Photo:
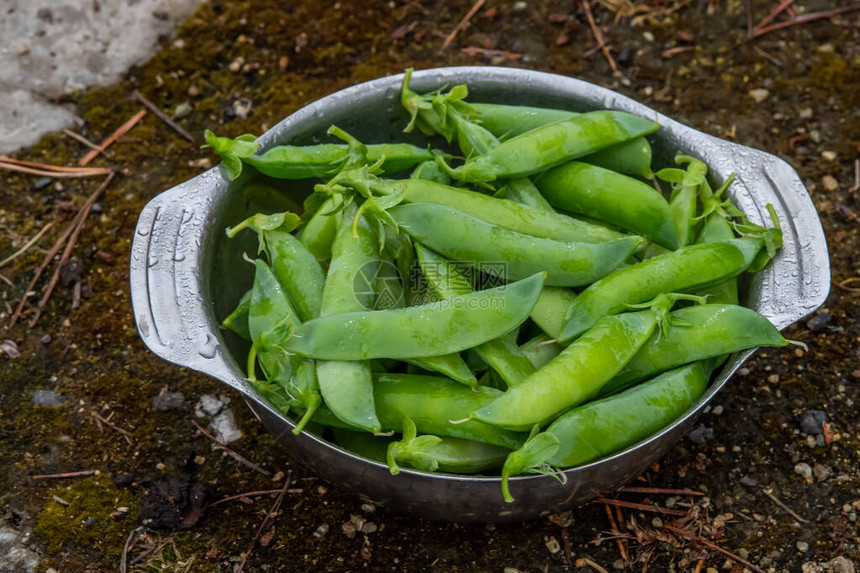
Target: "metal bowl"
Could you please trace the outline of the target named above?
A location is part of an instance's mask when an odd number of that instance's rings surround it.
[[[267,179],[249,170],[238,180],[230,183],[216,167],[155,197],[142,211],[136,229],[131,258],[131,294],[138,330],[146,345],[161,358],[212,376],[241,393],[256,416],[293,457],[330,482],[395,511],[438,520],[466,522],[502,522],[528,519],[570,508],[627,483],[665,453],[690,429],[700,412],[754,350],[732,356],[701,399],[680,418],[650,438],[608,458],[566,471],[566,484],[542,475],[514,477],[510,485],[517,502],[508,505],[502,500],[499,477],[463,476],[405,470],[393,477],[385,465],[359,457],[309,432],[292,435],[293,423],[270,407],[245,380],[242,366],[247,348],[235,337],[219,329],[219,323],[252,282],[252,267],[242,260],[242,251],[254,252],[254,238],[226,241],[224,228],[263,208],[296,209],[307,187]],[[616,109],[655,119],[663,127],[651,137],[656,165],[669,165],[678,151],[702,158],[709,166],[716,185],[734,172],[738,175],[730,197],[756,223],[767,221],[765,205],[772,202],[784,227],[784,246],[770,267],[748,280],[745,303],[770,319],[780,330],[809,314],[824,302],[830,287],[829,261],[823,230],[810,197],[796,172],[784,161],[772,155],[713,137],[685,126],[625,96],[576,79],[528,70],[491,67],[452,67],[415,72],[411,86],[418,92],[459,83],[468,83],[471,101],[555,107],[573,110]],[[261,151],[282,144],[307,144],[325,139],[326,128],[335,123],[367,143],[399,140],[417,142],[401,131],[408,120],[398,101],[402,74],[353,86],[318,100],[285,119],[260,137]]]

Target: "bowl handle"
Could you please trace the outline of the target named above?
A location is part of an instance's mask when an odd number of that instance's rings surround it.
[[[146,205],[139,216],[132,247],[130,270],[131,298],[139,334],[150,350],[167,361],[205,373],[223,381],[246,395],[254,393],[247,382],[235,373],[242,371],[223,348],[223,342],[210,306],[206,302],[206,288],[201,271],[208,231],[207,222],[210,218],[213,202],[211,196],[203,197],[198,190],[208,185],[225,186],[216,168],[159,195]]]

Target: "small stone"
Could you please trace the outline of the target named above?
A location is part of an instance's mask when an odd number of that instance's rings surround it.
[[[329,525],[324,523],[323,523],[314,531],[313,536],[314,538],[321,539],[326,536],[329,530]]]
[[[24,43],[20,43],[16,45],[16,52],[18,56],[22,56],[27,54],[31,51],[28,45]]]
[[[838,183],[836,179],[830,175],[826,175],[822,178],[821,183],[823,187],[827,191],[835,191],[838,187]]]
[[[855,573],[855,567],[853,563],[843,556],[839,556],[830,561],[830,566],[832,573]]]
[[[328,490],[326,486],[321,485],[317,487],[317,492],[319,495],[323,495],[327,493]]]
[[[822,158],[827,161],[835,161],[837,158],[837,153],[834,151],[826,150],[828,151],[823,151],[821,154]]]
[[[515,12],[520,12],[526,10],[528,7],[528,3],[524,1],[518,1],[513,4],[512,10]]]
[[[801,573],[823,573],[823,568],[816,562],[811,561],[802,564],[801,569]]]
[[[240,439],[243,435],[241,431],[236,425],[233,413],[229,408],[223,410],[214,417],[209,425],[215,434],[216,439],[220,442],[226,444]]]
[[[176,107],[174,111],[173,117],[176,119],[181,119],[188,116],[193,110],[193,105],[189,102],[183,102]]]
[[[655,37],[653,33],[649,31],[645,31],[642,35],[644,39],[648,42],[653,42],[655,41]]]
[[[554,536],[550,536],[549,538],[545,540],[545,544],[548,550],[552,554],[557,554],[561,549],[560,544]]]
[[[815,464],[813,467],[813,473],[818,481],[822,481],[831,475],[832,471],[828,467],[821,464]]]
[[[240,98],[235,100],[232,105],[234,113],[241,119],[246,119],[250,114],[253,107],[253,102],[248,98]]]
[[[813,116],[813,111],[811,107],[807,107],[802,109],[799,111],[799,118],[802,119],[811,119]]]
[[[51,343],[52,341],[52,336],[49,334],[44,334],[40,339],[41,343],[46,345]]]
[[[362,526],[361,531],[362,533],[369,534],[375,533],[378,529],[378,525],[373,522],[367,522]]]
[[[62,406],[67,401],[66,397],[49,390],[35,390],[32,400],[34,404],[44,407],[51,408],[56,408]]]
[[[165,391],[158,394],[153,400],[153,409],[157,411],[188,411],[188,405],[184,396],[181,392],[169,392]]]
[[[811,449],[816,447],[817,443],[816,436],[808,435],[806,438],[805,443],[807,447]]]
[[[821,142],[821,134],[819,130],[815,129],[809,131],[810,138],[813,143],[818,144]]]
[[[188,95],[191,97],[196,97],[200,94],[200,90],[198,86],[194,84],[192,84],[187,90]]]
[[[688,438],[692,441],[697,444],[703,444],[709,440],[713,439],[714,433],[712,429],[707,427],[702,424],[688,434]]]
[[[376,510],[376,506],[372,504],[369,503],[365,503],[361,505],[361,510],[365,512],[366,513],[374,513]]]
[[[712,413],[717,416],[721,415],[724,411],[724,407],[722,405],[718,405],[713,408]]]
[[[83,262],[77,257],[71,257],[60,269],[59,276],[64,285],[68,286],[81,280],[83,269]]]
[[[663,527],[663,523],[662,519],[658,517],[654,517],[651,522],[653,527],[657,529],[661,529]]]
[[[753,98],[756,103],[761,103],[769,97],[770,93],[767,89],[761,88],[750,90],[749,95]]]
[[[12,340],[7,339],[0,343],[0,354],[4,354],[12,359],[16,359],[20,357],[20,353],[18,349],[17,343]]]
[[[361,531],[367,521],[366,519],[359,515],[351,515],[350,521],[354,526],[356,531]]]
[[[812,469],[807,463],[803,462],[796,464],[794,468],[794,472],[799,475],[805,479],[811,478],[813,474]]]
[[[197,466],[201,466],[205,463],[206,459],[205,457],[201,455],[196,455],[198,456],[195,456],[193,461]]]
[[[772,374],[768,376],[767,381],[772,384],[774,384],[778,383],[780,379],[778,374]]]
[[[195,408],[195,415],[198,417],[213,416],[219,413],[224,408],[224,402],[219,398],[213,395],[207,395],[202,395]]]
[[[33,185],[35,190],[40,190],[50,185],[52,179],[48,177],[43,177],[35,181]]]
[[[245,62],[244,58],[240,56],[230,63],[228,67],[230,71],[235,73],[240,71]]]
[[[181,49],[185,47],[185,41],[182,39],[178,39],[173,42],[173,47],[177,49]]]
[[[798,424],[801,432],[812,436],[819,435],[823,433],[822,423],[828,421],[828,416],[826,412],[819,410],[814,410],[810,409],[803,412],[798,419]]]
[[[796,544],[797,549],[801,551],[802,552],[807,552],[809,548],[809,544],[806,542],[802,541],[798,541]]]
[[[342,530],[345,535],[350,539],[355,538],[356,533],[356,529],[354,524],[350,521],[349,521],[342,524]]]

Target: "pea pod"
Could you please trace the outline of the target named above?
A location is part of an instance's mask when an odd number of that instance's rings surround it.
[[[698,244],[714,243],[734,239],[734,234],[731,225],[726,219],[718,215],[711,215],[705,221],[697,239]],[[701,296],[707,296],[710,303],[731,304],[738,304],[738,282],[735,276],[715,283],[695,293]]]
[[[543,282],[543,275],[539,273],[527,278],[504,286],[463,295],[446,301],[413,307],[375,311],[353,312],[335,315],[326,315],[298,326],[281,344],[287,351],[309,357],[327,360],[366,360],[376,358],[411,359],[459,352],[506,334],[515,328],[526,319],[537,301]]]
[[[468,439],[512,449],[520,448],[526,435],[497,428],[475,420],[467,420],[470,412],[493,401],[500,395],[499,391],[491,388],[479,386],[473,390],[465,386],[441,377],[403,374],[374,374],[374,396],[383,430],[392,431],[401,431],[403,426],[403,419],[407,417],[414,421],[418,432],[443,437],[447,436]]]
[[[376,263],[378,239],[362,219],[353,236],[353,221],[357,208],[351,204],[344,212],[332,249],[332,258],[323,293],[321,317],[299,326],[297,330],[319,321],[331,320],[345,313],[363,310],[371,305],[373,292],[355,293],[355,277],[365,265]],[[317,372],[321,394],[325,402],[334,414],[345,422],[353,426],[375,432],[381,430],[374,406],[370,365],[367,361],[357,361],[352,357],[344,358],[340,356],[315,356],[311,357],[329,359],[317,362]],[[328,338],[328,344],[339,344],[340,336],[336,333]],[[290,341],[301,340],[294,335]]]
[[[235,309],[221,322],[221,327],[229,330],[244,339],[251,340],[248,324],[248,315],[250,306],[252,291],[248,290],[241,298]]]
[[[327,198],[315,211],[301,232],[300,239],[302,243],[319,261],[330,260],[332,247],[340,224],[341,211],[335,211],[335,202],[334,198]]]
[[[707,167],[703,162],[688,156],[680,155],[675,158],[676,164],[687,164],[686,172],[676,169],[664,169],[657,173],[657,177],[665,180],[669,180],[675,183],[669,201],[670,210],[674,216],[680,246],[685,246],[694,242],[697,219],[696,212],[700,187],[706,184]],[[672,178],[665,178],[668,174]]]
[[[672,370],[624,392],[574,408],[563,414],[547,428],[546,432],[554,435],[559,439],[560,447],[554,455],[545,461],[552,465],[562,467],[573,467],[610,455],[653,435],[676,419],[691,407],[705,391],[707,384],[707,369],[699,362]]]
[[[402,194],[404,201],[411,203],[430,203],[447,206],[487,222],[521,233],[533,236],[571,242],[601,242],[619,238],[623,235],[604,226],[554,212],[551,207],[547,209],[530,207],[511,200],[495,198],[466,189],[458,188],[423,180],[395,180],[375,179],[365,183],[369,191],[375,194],[386,195]],[[357,185],[363,182],[354,181]]]
[[[573,159],[585,156],[615,144],[651,133],[659,127],[655,122],[623,112],[611,111],[596,111],[578,115],[565,120],[545,125],[508,140],[484,154],[471,158],[463,165],[451,171],[452,178],[469,182],[488,182],[500,178],[512,178],[528,176]]]
[[[520,350],[525,357],[530,361],[536,370],[543,367],[560,354],[564,347],[553,340],[548,335],[543,334],[535,337],[520,346]]]
[[[492,275],[514,280],[523,278],[537,272],[547,271],[546,285],[554,286],[581,286],[592,282],[618,268],[642,242],[641,237],[627,236],[601,243],[565,242],[525,235],[486,222],[445,206],[426,203],[414,203],[395,206],[388,211],[401,228],[413,238],[450,259],[478,264],[483,263],[481,270]]]
[[[284,227],[284,222],[291,214],[296,220],[294,224],[298,224],[298,217],[287,212],[272,215],[256,214],[228,230],[228,236],[232,236],[244,229],[251,229],[259,235],[260,250],[265,250],[274,273],[296,307],[299,319],[303,321],[318,317],[320,312],[325,276],[315,256],[291,232],[291,225]]]
[[[579,114],[575,112],[549,108],[479,103],[470,103],[471,108],[476,112],[470,117],[502,140],[520,135],[538,127],[551,123],[568,119]],[[643,137],[639,137],[612,146],[582,158],[582,161],[629,175],[651,179],[653,175],[651,168],[652,151],[649,142]]]
[[[348,156],[348,146],[344,144],[322,144],[303,146],[284,145],[274,147],[262,154],[254,154],[258,146],[253,136],[247,134],[235,139],[215,136],[211,131],[206,130],[206,143],[221,157],[230,179],[235,180],[241,173],[243,163],[252,166],[265,175],[279,179],[295,180],[327,177],[335,174]],[[380,162],[382,170],[388,174],[409,169],[421,162],[434,159],[437,153],[427,149],[401,143],[367,145],[366,157],[369,164]]]
[[[558,338],[561,334],[566,312],[576,298],[576,294],[569,289],[560,287],[545,287],[531,315],[532,320],[546,333],[554,338]]]
[[[404,417],[403,434],[402,439],[390,443],[387,450],[386,460],[393,475],[399,473],[401,464],[420,470],[433,472],[438,471],[466,474],[478,473],[485,470],[500,466],[511,450],[499,446],[461,438],[426,435],[418,436],[415,423],[409,417]]]
[[[748,308],[735,305],[707,304],[675,310],[671,313],[670,324],[676,324],[661,336],[648,341],[621,371],[603,388],[602,393],[607,394],[615,392],[637,381],[678,366],[759,346],[781,347],[789,344],[768,319]]]
[[[545,198],[556,208],[594,218],[644,236],[667,249],[673,250],[679,247],[678,233],[668,202],[652,187],[633,178],[599,167],[575,160],[545,172],[534,182]]]
[[[604,385],[612,379],[634,355],[650,336],[656,327],[657,314],[650,310],[603,317],[586,333],[567,347],[555,358],[519,385],[506,391],[504,395],[490,404],[474,411],[471,418],[502,428],[513,430],[527,430],[535,424],[545,424],[566,409],[577,405],[596,395]]]
[[[416,242],[415,247],[422,270],[432,290],[443,299],[449,299],[472,292],[471,285],[466,277],[445,259],[436,253]],[[508,386],[513,386],[518,384],[534,371],[528,359],[520,353],[515,344],[509,341],[503,336],[474,347],[474,351],[494,370],[498,373]]]
[[[569,340],[590,328],[600,317],[624,311],[632,304],[643,303],[662,293],[689,291],[740,274],[750,265],[762,247],[762,240],[753,238],[742,238],[713,243],[690,246],[619,269],[591,285],[578,295],[567,311],[560,339]]]

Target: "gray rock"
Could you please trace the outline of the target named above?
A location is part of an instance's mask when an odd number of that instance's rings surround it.
[[[36,568],[39,562],[38,555],[25,546],[26,535],[8,525],[0,524],[0,571],[7,573],[32,573]]]
[[[236,425],[233,413],[229,408],[225,408],[213,418],[209,425],[215,434],[216,439],[220,442],[226,444],[242,438],[242,431]]]
[[[224,407],[224,402],[219,398],[213,395],[202,395],[195,408],[195,414],[197,417],[214,416],[218,414]]]
[[[161,392],[153,400],[153,409],[157,411],[188,411],[188,404],[184,395],[180,392]]]
[[[799,475],[805,479],[811,478],[813,474],[812,468],[806,463],[803,462],[796,464],[794,468],[794,472]]]
[[[807,326],[811,331],[816,332],[820,332],[824,330],[829,324],[831,320],[831,315],[826,312],[822,312],[817,314],[811,318],[807,322]]]
[[[823,411],[810,409],[803,412],[798,419],[798,424],[801,431],[809,435],[819,435],[823,433],[822,422],[827,421],[828,417],[827,413]]]
[[[846,558],[842,556],[838,556],[830,562],[831,571],[834,573],[855,573],[855,566],[851,561]]]
[[[702,444],[714,438],[714,433],[712,429],[707,427],[703,425],[700,425],[688,434],[688,438],[692,441],[697,444]]]
[[[50,408],[56,408],[62,406],[67,400],[67,398],[52,391],[39,389],[41,390],[35,390],[32,401],[37,405]]]

